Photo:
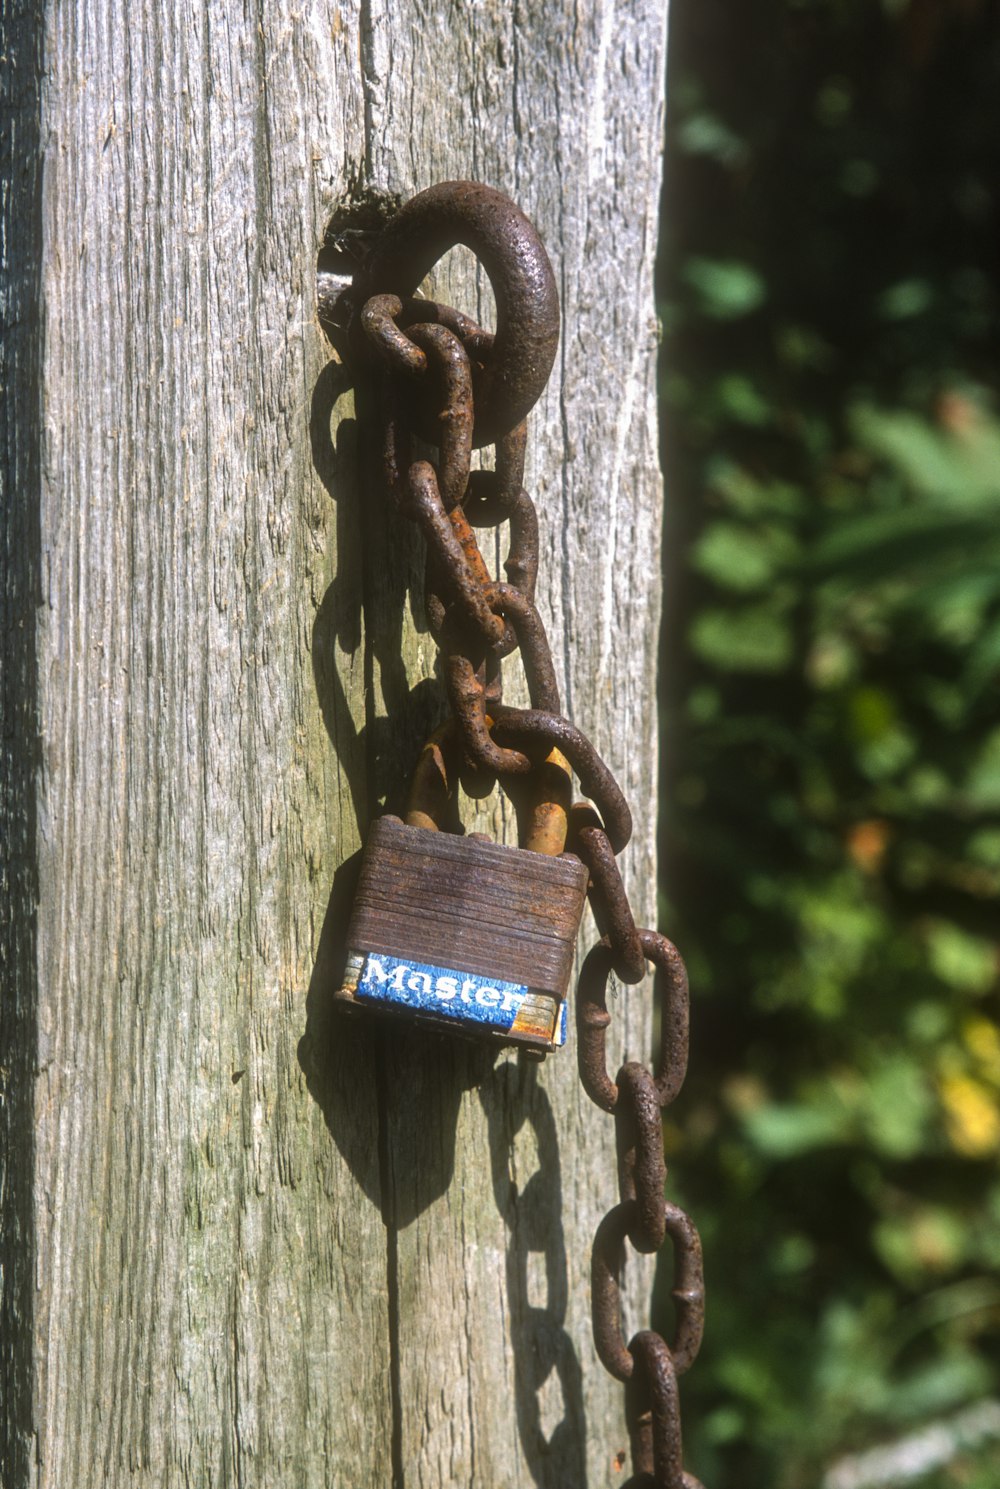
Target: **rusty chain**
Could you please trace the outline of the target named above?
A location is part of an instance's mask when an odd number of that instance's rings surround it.
[[[498,776],[509,784],[540,770],[553,751],[562,752],[589,800],[571,807],[567,843],[590,870],[589,898],[602,938],[584,960],[577,997],[578,1056],[582,1084],[590,1099],[616,1119],[620,1199],[599,1224],[592,1251],[592,1312],[596,1353],[610,1373],[624,1383],[634,1472],[624,1489],[702,1489],[683,1468],[677,1381],[698,1354],[703,1318],[701,1244],[689,1216],[665,1200],[662,1110],[679,1092],[687,1062],[688,992],[685,968],[674,946],[658,932],[637,928],[616,860],[633,832],[630,809],[612,773],[586,736],[560,713],[559,692],[545,630],[533,600],[538,564],[538,524],[534,505],[524,488],[525,417],[542,392],[554,361],[559,329],[558,297],[547,255],[530,222],[506,196],[475,182],[449,182],[430,188],[408,202],[385,227],[355,287],[359,350],[378,369],[383,417],[382,469],[394,509],[419,525],[427,544],[425,609],[442,657],[446,686],[465,756],[464,775],[482,796]],[[665,983],[656,1070],[629,1060],[611,1081],[606,1065],[607,985],[612,972],[624,983],[639,983],[649,960]],[[657,1252],[669,1236],[674,1251],[674,1341],[646,1329],[626,1343],[621,1326],[620,1281],[627,1241],[638,1253]],[[460,242],[474,251],[491,279],[497,305],[497,330],[492,335],[457,310],[414,296],[421,281],[441,255]],[[510,523],[505,583],[491,579],[473,530]],[[500,659],[519,650],[532,706],[525,710],[503,704]],[[495,469],[471,470],[472,448],[495,445]],[[436,463],[419,456],[418,440],[438,448]]]

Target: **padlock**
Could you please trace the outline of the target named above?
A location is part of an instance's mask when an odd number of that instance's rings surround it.
[[[344,1003],[406,1018],[463,1036],[523,1047],[541,1057],[566,1040],[566,994],[588,883],[588,871],[577,857],[563,852],[570,781],[568,767],[556,750],[529,780],[528,794],[518,800],[524,847],[516,848],[439,829],[451,799],[453,726],[447,725],[424,746],[412,784],[405,820],[387,814],[374,823],[363,853],[358,886],[347,935],[348,954],[343,985],[335,996]]]

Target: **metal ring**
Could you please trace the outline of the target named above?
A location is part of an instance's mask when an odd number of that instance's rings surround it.
[[[617,1073],[618,1092],[626,1094],[625,1111],[620,1100],[616,1117],[619,1127],[620,1192],[622,1200],[635,1200],[637,1207],[637,1222],[629,1231],[629,1241],[638,1252],[648,1254],[659,1250],[665,1236],[664,1191],[666,1176],[661,1109],[652,1071],[638,1062],[626,1062]]]
[[[472,374],[469,359],[462,343],[450,329],[433,323],[415,325],[410,329],[411,345],[436,365],[440,388],[441,405],[438,412],[436,442],[439,447],[438,477],[440,492],[445,510],[449,512],[464,500],[468,483],[472,442],[473,408]]]
[[[631,838],[632,830],[631,812],[620,788],[611,771],[587,737],[564,717],[533,709],[521,710],[506,705],[495,710],[496,721],[495,732],[499,743],[509,739],[515,747],[558,748],[569,760],[580,782],[581,790],[596,803],[615,852],[621,852]]]
[[[623,1257],[624,1240],[639,1219],[636,1201],[626,1201],[615,1206],[600,1222],[593,1242],[591,1270],[592,1307],[595,1348],[604,1367],[619,1381],[629,1381],[634,1371],[634,1360],[625,1343],[621,1327],[621,1293],[618,1279]],[[683,1375],[694,1361],[701,1345],[704,1322],[704,1293],[701,1242],[693,1222],[680,1207],[664,1203],[665,1229],[672,1239],[675,1259],[673,1297],[676,1315],[675,1338],[670,1350],[676,1375]]]
[[[599,817],[587,802],[578,802],[573,808],[570,834],[572,847],[585,864],[591,876],[590,903],[601,934],[607,937],[614,954],[614,970],[619,979],[628,984],[640,983],[646,975],[646,959],[631,907],[612,846]]]
[[[635,1385],[648,1402],[646,1409],[636,1413],[636,1419],[630,1424],[633,1435],[633,1459],[639,1449],[637,1468],[651,1475],[651,1482],[658,1489],[702,1489],[700,1481],[683,1470],[682,1438],[676,1362],[662,1337],[650,1329],[638,1332],[629,1343],[629,1350],[636,1362]]]
[[[559,690],[542,620],[534,604],[513,585],[495,582],[491,587],[488,603],[493,612],[502,616],[512,627],[524,668],[532,707],[545,712],[558,714],[560,706]]]
[[[467,554],[455,525],[446,511],[434,467],[429,462],[419,461],[411,465],[408,475],[407,510],[419,524],[455,600],[459,603],[466,618],[475,625],[484,638],[498,641],[503,634],[505,622],[490,609],[489,591],[482,582],[483,575],[488,576],[479,554],[459,506],[455,509],[469,534],[472,546]],[[480,564],[474,568],[469,555],[474,550]]]
[[[581,1081],[591,1100],[605,1111],[614,1114],[619,1103],[619,1088],[608,1075],[606,1057],[606,1032],[610,1022],[607,1006],[607,983],[614,966],[614,956],[608,938],[604,937],[592,948],[582,967],[578,985],[577,1003],[578,1058]],[[643,929],[638,932],[644,955],[666,974],[667,982],[662,1012],[660,1047],[656,1066],[655,1081],[661,1106],[666,1106],[677,1096],[686,1072],[688,1049],[689,997],[686,971],[679,953],[667,938],[654,931]]]
[[[375,295],[393,294],[406,300],[441,256],[457,244],[464,244],[479,257],[492,284],[497,306],[497,327],[492,351],[476,392],[475,445],[493,444],[515,427],[536,403],[548,379],[554,361],[559,332],[558,294],[548,256],[532,224],[514,203],[503,194],[478,182],[456,181],[437,184],[409,200],[387,224],[362,275],[359,297],[363,302]]]

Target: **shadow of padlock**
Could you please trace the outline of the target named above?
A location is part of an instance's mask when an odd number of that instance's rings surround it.
[[[576,856],[562,852],[571,782],[567,764],[555,750],[518,789],[517,807],[523,848],[497,844],[479,834],[464,836],[439,830],[452,799],[454,729],[448,724],[425,745],[417,764],[404,821],[388,814],[374,822],[363,854],[357,891],[347,934],[348,955],[343,985],[335,997],[347,1004],[405,1018],[462,1036],[521,1047],[541,1058],[566,1040],[566,994],[588,883],[588,871]]]

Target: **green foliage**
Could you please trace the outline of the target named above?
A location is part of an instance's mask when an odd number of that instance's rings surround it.
[[[665,457],[670,494],[665,671],[667,925],[687,957],[694,993],[691,1074],[678,1110],[671,1184],[703,1226],[710,1301],[706,1345],[682,1387],[688,1465],[715,1489],[813,1489],[853,1454],[961,1416],[1000,1393],[1000,602],[1000,293],[1000,15],[986,0],[850,5],[838,0],[679,0],[672,6],[663,271]],[[953,1452],[914,1482],[918,1489],[985,1488],[1000,1481],[1000,1434],[966,1441],[956,1429]]]
[[[765,298],[765,284],[760,275],[746,264],[730,261],[718,261],[694,256],[687,259],[682,270],[684,280],[695,292],[697,306],[704,315],[720,320],[732,320],[748,314],[757,308]]]

